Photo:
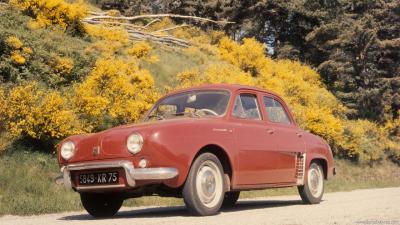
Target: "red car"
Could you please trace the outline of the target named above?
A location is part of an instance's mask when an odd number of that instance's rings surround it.
[[[59,144],[58,159],[63,175],[61,179],[65,186],[79,193],[84,207],[93,217],[105,217],[114,215],[120,208],[124,199],[150,195],[182,197],[188,209],[194,214],[203,216],[216,214],[222,206],[229,206],[235,204],[241,191],[270,188],[297,186],[301,197],[305,203],[311,204],[320,203],[324,190],[324,181],[334,174],[333,159],[331,149],[323,139],[299,128],[285,102],[277,95],[269,91],[247,86],[222,85],[209,85],[181,90],[170,94],[162,98],[149,110],[142,123],[120,126],[97,133],[73,136],[65,139]]]

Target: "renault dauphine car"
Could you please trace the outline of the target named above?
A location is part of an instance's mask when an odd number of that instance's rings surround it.
[[[315,204],[320,202],[324,192],[324,182],[334,174],[333,157],[329,145],[321,138],[299,128],[283,99],[272,92],[248,86],[219,84],[202,86],[181,90],[164,96],[151,108],[140,123],[120,126],[97,133],[72,136],[60,142],[58,146],[58,159],[62,174],[58,181],[70,189],[79,193],[84,207],[91,216],[98,217],[108,217],[117,213],[125,199],[151,195],[168,196],[183,198],[188,210],[195,215],[206,216],[218,213],[221,207],[233,206],[238,199],[241,191],[260,189],[296,186],[304,203]]]

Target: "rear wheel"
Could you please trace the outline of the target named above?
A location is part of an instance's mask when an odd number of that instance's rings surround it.
[[[234,191],[230,192],[226,192],[224,198],[222,206],[225,207],[231,207],[235,205],[238,200],[240,195],[240,191]]]
[[[324,192],[324,175],[322,167],[319,163],[315,162],[311,163],[311,164],[307,174],[307,180],[306,178],[305,183],[303,186],[299,186],[298,189],[300,195],[304,203],[311,204],[316,204],[320,203],[321,200]]]
[[[224,199],[224,190],[225,190],[223,178],[223,168],[218,158],[213,153],[204,153],[197,157],[192,165],[183,189],[183,197],[187,208],[192,214],[200,216],[208,216],[218,213]]]
[[[83,206],[90,215],[94,217],[99,218],[110,217],[116,214],[121,207],[123,202],[123,199],[117,195],[106,194],[88,193],[82,193],[80,194],[81,198],[81,201]]]

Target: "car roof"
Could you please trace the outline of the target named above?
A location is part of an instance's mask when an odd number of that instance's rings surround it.
[[[167,95],[168,96],[183,92],[198,90],[217,89],[228,90],[232,92],[234,92],[238,90],[244,90],[242,89],[248,90],[252,90],[266,93],[280,97],[279,96],[279,95],[271,91],[260,88],[259,88],[252,86],[243,85],[235,84],[206,84],[204,85],[203,85],[187,88],[180,89],[176,91],[172,92]]]

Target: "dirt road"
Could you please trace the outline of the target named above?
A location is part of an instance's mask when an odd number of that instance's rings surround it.
[[[285,196],[248,200],[240,200],[238,204],[234,209],[224,210],[218,215],[209,217],[193,217],[188,214],[184,207],[150,207],[124,208],[112,219],[95,220],[84,212],[77,212],[26,217],[10,216],[0,217],[0,225],[14,225],[35,224],[39,225],[62,224],[81,224],[112,225],[110,224],[126,225],[130,224],[145,225],[155,224],[166,225],[187,225],[191,224],[218,225],[230,225],[239,224],[252,225],[269,224],[288,225],[303,224],[307,225],[318,224],[324,225],[331,224],[395,224],[400,225],[400,187],[394,188],[359,190],[348,192],[341,192],[325,194],[323,203],[316,205],[303,205],[298,196]]]

